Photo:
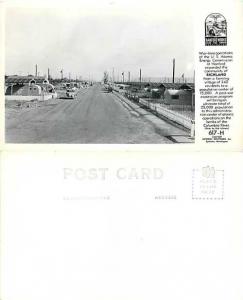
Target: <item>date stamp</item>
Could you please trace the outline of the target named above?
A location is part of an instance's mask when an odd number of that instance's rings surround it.
[[[205,166],[200,169],[193,169],[192,172],[192,199],[195,200],[223,200],[224,198],[224,170],[218,170],[213,167],[209,166]]]

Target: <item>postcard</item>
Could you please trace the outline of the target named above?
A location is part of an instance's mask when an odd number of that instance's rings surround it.
[[[0,299],[5,300],[162,300],[243,300],[243,262],[242,249],[243,233],[242,185],[243,171],[243,40],[243,0],[170,1],[158,0],[80,0],[58,1],[5,0],[0,2],[0,187],[1,288]]]
[[[3,18],[2,29],[4,36],[3,50],[5,55],[2,81],[2,149],[59,149],[78,150],[115,149],[184,151],[237,151],[242,150],[243,127],[242,122],[242,38],[242,2],[238,0],[230,1],[209,1],[198,3],[188,0],[184,2],[174,0],[165,3],[161,1],[92,1],[74,1],[69,3],[50,1],[6,1],[1,5]]]
[[[2,280],[1,299],[23,299],[32,300],[73,299],[106,300],[123,299],[209,299],[238,300],[242,299],[242,236],[243,222],[242,197],[243,157],[242,153],[235,154],[227,153],[190,153],[178,154],[154,153],[149,156],[142,153],[121,152],[118,156],[107,152],[85,154],[78,152],[71,153],[29,152],[7,152],[1,158],[1,198],[1,253],[2,259],[1,268]]]

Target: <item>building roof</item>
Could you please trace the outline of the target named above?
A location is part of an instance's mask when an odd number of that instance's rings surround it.
[[[165,94],[166,96],[166,94],[171,96],[176,95],[178,95],[187,94],[187,90],[185,89],[166,89]]]
[[[28,84],[32,81],[36,84],[49,83],[49,81],[44,77],[40,76],[36,77],[32,76],[21,76],[16,75],[12,76],[7,76],[5,79],[5,84],[9,85],[12,84]]]
[[[160,82],[147,82],[145,83],[142,84],[146,87],[157,88],[159,88],[160,87],[162,83]]]
[[[193,83],[185,83],[181,85],[180,88],[181,89],[190,90],[194,90],[195,88],[195,84]]]
[[[179,89],[182,84],[180,83],[170,83],[154,82],[147,82],[142,84],[145,84],[145,87],[160,88],[164,87],[166,89]]]
[[[154,88],[159,88],[172,89],[177,90],[181,89],[190,90],[194,90],[195,88],[195,84],[193,83],[168,83],[162,82],[141,82],[141,85],[140,82],[127,82],[127,85],[134,86],[138,86]],[[119,84],[121,84],[120,82]]]
[[[181,85],[181,83],[160,83],[159,87],[160,86],[161,87],[165,87],[167,89],[179,89]]]
[[[167,88],[166,93],[170,95],[175,95],[180,94],[180,90],[176,89],[168,89]],[[182,94],[182,91],[181,92]]]

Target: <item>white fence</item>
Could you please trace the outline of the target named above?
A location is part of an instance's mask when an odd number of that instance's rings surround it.
[[[139,99],[139,103],[152,110],[153,110],[160,115],[185,127],[191,130],[192,125],[193,121],[192,119],[182,115],[181,114],[176,112],[177,111],[172,111],[163,107],[162,108],[159,104],[153,103],[152,103],[144,99]]]
[[[16,101],[30,101],[34,100],[41,101],[45,101],[51,99],[56,98],[56,95],[54,94],[43,94],[45,95],[31,96],[13,95],[5,95],[5,100]]]

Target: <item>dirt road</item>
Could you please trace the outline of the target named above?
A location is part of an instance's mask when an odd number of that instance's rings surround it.
[[[36,108],[24,109],[18,109],[11,113],[6,109],[6,143],[67,143],[71,144],[82,143],[110,143],[114,144],[125,143],[143,143],[147,144],[154,143],[174,143],[165,136],[172,135],[182,135],[186,133],[182,130],[164,121],[160,120],[160,128],[150,122],[142,115],[135,112],[122,104],[118,97],[111,93],[107,93],[103,91],[100,85],[96,85],[87,89],[80,90],[74,100],[68,99],[59,99],[46,103],[42,106]]]

